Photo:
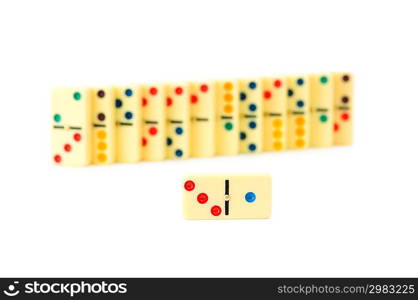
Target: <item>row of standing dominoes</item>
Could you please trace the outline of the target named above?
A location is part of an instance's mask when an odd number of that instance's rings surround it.
[[[286,149],[304,149],[308,147],[326,147],[334,145],[347,145],[352,143],[352,112],[353,80],[352,75],[345,73],[333,73],[331,74],[292,76],[192,83],[73,89],[66,88],[54,89],[52,97],[53,123],[52,149],[54,162],[58,164],[78,166],[92,164],[106,164],[116,162],[132,162],[194,157],[208,157],[216,155],[232,155],[240,153],[254,153],[264,151],[280,151]]]

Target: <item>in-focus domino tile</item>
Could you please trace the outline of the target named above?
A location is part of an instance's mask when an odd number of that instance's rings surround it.
[[[335,116],[334,121],[334,145],[351,145],[353,141],[353,95],[353,75],[349,73],[335,73],[333,77],[334,77],[334,112]]]
[[[241,79],[239,82],[239,106],[240,114],[239,118],[240,130],[240,137],[239,149],[240,153],[254,153],[261,152],[262,148],[262,92],[261,81],[257,79]]]
[[[237,80],[231,80],[227,81],[217,81],[216,86],[216,155],[236,155],[239,151],[239,129],[238,84]]]
[[[142,96],[140,87],[135,85],[128,86],[121,86],[115,87],[115,102],[114,102],[116,113],[116,162],[133,163],[141,160],[142,152],[142,107],[141,102]]]
[[[156,161],[166,159],[166,98],[163,84],[159,84],[157,85],[150,85],[144,86],[143,91],[142,105],[143,107],[143,135],[142,139],[143,153],[143,160],[148,161]]]
[[[184,178],[183,187],[184,192],[183,199],[184,218],[188,219],[262,219],[269,218],[271,214],[272,192],[271,178],[269,175],[259,174],[238,175],[234,174],[221,174],[217,175],[191,175]]]
[[[309,84],[307,76],[287,76],[288,100],[288,116],[287,144],[289,149],[305,149],[309,147],[310,125],[310,113]]]
[[[52,91],[52,134],[51,138],[53,161],[55,164],[67,166],[84,166],[91,163],[91,125],[92,103],[91,94],[89,90],[84,88],[75,89],[69,88],[57,88]]]
[[[167,158],[172,159],[184,159],[189,157],[190,153],[190,116],[189,89],[187,83],[182,83],[180,84],[168,84],[166,87],[166,91],[167,99],[166,97],[167,113]]]
[[[263,108],[264,112],[263,123],[263,151],[281,151],[286,149],[286,139],[287,131],[286,133],[287,121],[287,87],[286,80],[282,77],[275,77],[271,78],[264,78],[262,82],[263,88]]]
[[[315,147],[329,147],[333,145],[333,100],[334,96],[333,92],[333,79],[332,74],[314,74],[309,76],[311,111],[311,125],[310,146]]]
[[[93,88],[92,93],[93,113],[92,117],[93,127],[93,136],[92,155],[94,164],[109,164],[115,162],[115,152],[116,146],[115,141],[115,121],[114,98],[114,91],[112,87],[104,87],[100,88]]]
[[[209,157],[214,156],[215,152],[215,86],[213,82],[192,82],[190,85],[191,121],[191,157]]]

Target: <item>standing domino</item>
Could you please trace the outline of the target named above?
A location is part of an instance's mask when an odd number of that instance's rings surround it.
[[[190,150],[190,115],[189,92],[187,84],[182,84],[172,85],[170,84],[166,86],[166,91],[167,99],[166,97],[167,113],[167,158],[172,159],[176,158],[181,159],[188,158]]]
[[[52,146],[53,160],[56,164],[68,166],[84,166],[91,163],[91,95],[89,89],[74,89],[63,88],[52,90],[52,111],[53,115],[52,140]]]
[[[286,113],[287,105],[286,83],[283,77],[276,77],[274,78],[264,78],[262,82],[263,88],[263,97],[264,101],[263,106],[264,113],[263,122],[263,151],[283,151],[286,147],[286,129],[287,111]]]
[[[271,177],[268,175],[235,175],[226,174],[222,175],[197,175],[185,177],[184,186],[183,204],[184,214],[185,219],[260,219],[269,218],[271,214],[271,188],[272,190]]]
[[[163,85],[156,85],[152,86],[145,86],[143,92],[142,104],[143,106],[143,116],[144,120],[143,125],[143,136],[142,140],[143,152],[143,159],[147,161],[154,161],[163,160],[166,156],[166,100]]]
[[[288,119],[287,144],[289,149],[303,149],[308,148],[309,144],[310,128],[310,117],[309,108],[310,104],[309,97],[309,85],[307,76],[292,76],[287,78],[288,98]]]
[[[92,144],[93,160],[93,164],[109,164],[115,162],[115,121],[114,98],[114,93],[113,88],[109,87],[92,89],[93,105],[93,114],[92,118],[93,122],[93,146]]]
[[[191,157],[209,157],[215,155],[215,87],[213,83],[208,83],[204,82],[198,83],[190,83],[191,122]]]
[[[262,151],[262,94],[261,81],[253,79],[239,80],[239,95],[240,103],[239,101],[240,115],[240,153],[254,153]]]
[[[333,97],[334,99],[333,90],[333,79],[331,74],[323,74],[321,75],[309,75],[311,110],[311,126],[310,145],[313,147],[329,147],[333,145]]]
[[[141,131],[142,127],[142,110],[140,102],[141,98],[140,92],[140,88],[136,86],[115,87],[115,101],[114,103],[116,111],[116,161],[120,162],[129,163],[137,162],[141,159],[142,147],[142,139],[141,141],[142,133]]]
[[[353,111],[353,78],[352,74],[346,73],[335,73],[334,76],[334,111],[335,115],[334,134],[334,145],[348,145],[352,144],[353,140],[353,131],[352,127]]]
[[[239,133],[238,129],[239,125],[238,88],[238,82],[234,80],[229,81],[221,81],[217,82],[216,95],[216,154],[221,155],[236,155],[239,151]]]

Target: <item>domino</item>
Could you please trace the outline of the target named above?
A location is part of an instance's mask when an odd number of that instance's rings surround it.
[[[116,161],[124,163],[132,163],[140,161],[142,156],[142,106],[140,102],[142,98],[141,95],[141,88],[138,86],[120,86],[115,88],[115,98],[114,102],[116,113],[115,112],[116,124]]]
[[[240,134],[239,153],[254,153],[261,152],[262,148],[262,105],[262,89],[260,80],[252,79],[239,80],[239,104],[240,118],[239,122],[240,128]]]
[[[189,85],[190,91],[191,127],[191,157],[210,157],[215,155],[215,86],[213,82],[200,82],[198,83],[194,82]]]
[[[288,149],[305,149],[309,147],[310,127],[310,116],[309,109],[310,105],[309,94],[309,84],[307,76],[291,76],[287,77],[288,99],[287,138],[287,143]]]
[[[251,175],[239,175],[224,174],[220,175],[195,175],[187,176],[184,181],[183,207],[185,219],[209,219],[213,220],[220,219],[264,219],[269,218],[271,214],[272,191],[271,177],[268,175],[261,175],[257,174]]]
[[[263,92],[263,108],[264,112],[263,123],[263,151],[281,151],[286,149],[286,140],[287,134],[286,135],[287,110],[287,85],[285,79],[282,77],[276,77],[272,78],[265,78],[262,80]]]
[[[93,144],[92,146],[93,164],[109,164],[115,162],[115,121],[114,98],[114,92],[112,87],[105,87],[103,88],[98,88],[92,89],[92,96],[93,114],[92,118],[93,122],[93,136],[92,140]]]
[[[91,163],[91,120],[92,102],[90,91],[84,88],[78,89],[61,88],[52,90],[52,133],[51,142],[52,146],[53,162],[58,165],[71,166],[84,166]]]
[[[334,77],[334,111],[335,115],[334,132],[334,145],[351,145],[353,141],[353,127],[352,123],[353,119],[353,75],[348,73],[335,73],[333,77]]]
[[[166,158],[166,99],[163,85],[159,84],[157,85],[150,85],[144,86],[143,91],[142,105],[143,107],[143,135],[142,139],[143,153],[143,160],[148,161],[158,161]]]
[[[310,91],[311,111],[311,123],[310,146],[313,147],[329,147],[333,145],[333,103],[334,99],[333,82],[333,78],[331,74],[322,74],[320,75],[310,75],[309,78]]]
[[[216,89],[216,154],[221,155],[236,155],[239,151],[239,129],[238,131],[239,123],[238,90],[238,83],[235,79],[230,81],[218,81]]]
[[[166,91],[167,99],[166,97],[167,113],[167,158],[172,159],[184,159],[189,157],[190,153],[190,114],[189,91],[188,84],[175,84],[177,85],[168,84],[166,87]]]

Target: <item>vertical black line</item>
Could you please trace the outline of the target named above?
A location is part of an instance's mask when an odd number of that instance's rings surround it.
[[[225,198],[225,215],[229,215],[229,180],[225,180],[225,196],[228,196],[226,200]]]

